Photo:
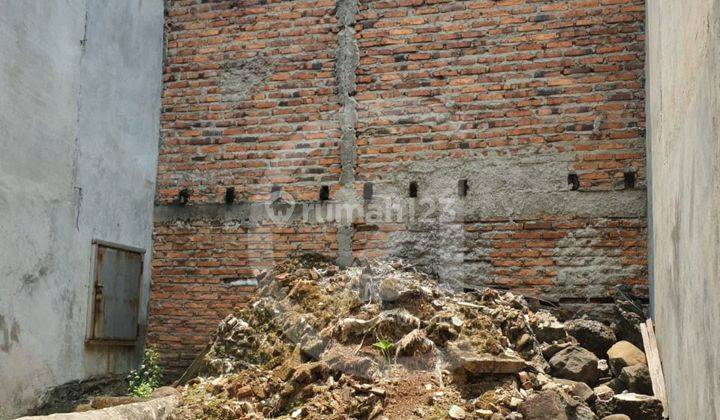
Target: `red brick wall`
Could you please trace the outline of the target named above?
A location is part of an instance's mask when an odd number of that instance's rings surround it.
[[[360,204],[364,182],[373,182],[376,194],[386,197],[406,193],[393,177],[415,164],[447,161],[482,164],[485,159],[506,159],[512,169],[515,159],[537,159],[563,169],[555,181],[563,185],[569,172],[579,175],[579,193],[602,200],[603,194],[625,194],[623,174],[631,169],[637,173],[637,189],[644,189],[644,0],[426,0],[360,1],[353,28],[359,55],[353,96],[356,102],[354,184],[340,186],[342,163],[336,56],[340,28],[335,1],[222,1],[168,0],[162,122],[157,207],[171,209],[181,188],[193,191],[187,208],[222,207],[226,187],[234,187],[240,202],[264,201],[274,186],[300,200],[317,200],[320,185],[329,185],[332,198],[353,193]],[[571,204],[558,211],[539,211],[519,217],[470,217],[445,227],[387,221],[374,224],[358,219],[349,238],[353,257],[400,255],[423,263],[429,244],[445,246],[426,238],[447,228],[460,237],[453,255],[468,268],[463,281],[570,299],[606,297],[616,284],[627,284],[646,295],[646,229],[643,208],[627,214],[574,212]],[[223,279],[245,278],[278,259],[305,249],[336,257],[343,241],[335,223],[284,226],[215,214],[211,217],[160,218],[156,221],[149,341],[159,346],[173,372],[186,366],[224,315],[251,299],[252,287],[227,285]]]
[[[269,225],[247,228],[235,223],[220,223],[212,221],[179,222],[159,223],[155,225],[152,275],[153,281],[151,290],[149,344],[158,346],[161,350],[169,371],[175,373],[189,364],[204,346],[220,320],[251,299],[254,289],[253,285],[231,285],[233,281],[253,278],[262,269],[271,267],[274,261],[282,259],[296,251],[316,252],[332,256],[336,253],[335,237],[336,229],[332,226],[279,226]]]
[[[333,1],[214,1],[206,2],[176,0],[167,2],[167,43],[164,76],[162,127],[162,144],[159,157],[158,200],[164,203],[172,201],[180,188],[192,187],[195,202],[214,202],[224,194],[224,187],[233,186],[240,196],[252,199],[265,196],[273,184],[283,185],[285,190],[300,199],[316,198],[317,182],[336,182],[339,177],[339,132],[335,115],[339,107],[334,96],[334,57],[336,30]],[[251,68],[255,64],[266,72],[258,75],[249,70],[240,75],[257,77],[261,80],[243,97],[224,87],[223,79],[235,69]]]
[[[556,218],[522,220],[466,221],[460,224],[446,224],[438,227],[440,236],[452,236],[459,230],[462,238],[459,244],[452,237],[447,243],[442,240],[432,241],[439,251],[430,257],[436,258],[446,248],[451,255],[439,258],[437,264],[450,263],[457,258],[468,267],[464,275],[456,278],[469,287],[484,285],[512,290],[518,293],[544,297],[561,302],[567,300],[573,302],[585,299],[603,301],[610,297],[614,287],[621,284],[629,286],[635,295],[647,298],[647,257],[646,244],[647,228],[645,219],[631,218],[614,219],[600,218]],[[407,233],[406,225],[395,223],[383,223],[375,225],[358,225],[354,239],[355,256],[364,258],[383,257],[398,253],[399,248],[406,257],[422,259],[418,254],[427,254],[427,246],[422,244],[431,228],[420,228],[396,239],[399,233]],[[442,267],[430,266],[436,269],[442,277]]]
[[[644,179],[644,0],[624,0],[539,1],[533,0],[477,1],[406,1],[362,1],[358,20],[358,41],[361,57],[357,75],[359,174],[362,179],[372,180],[405,161],[496,155],[576,153],[571,169],[578,172],[582,189],[613,189],[613,179],[623,178],[623,169],[636,168],[639,180]]]

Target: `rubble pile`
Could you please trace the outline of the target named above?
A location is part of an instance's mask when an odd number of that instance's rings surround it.
[[[285,261],[258,276],[259,297],[251,306],[223,319],[206,351],[194,363],[174,418],[318,418],[399,419],[413,418],[492,419],[599,419],[604,417],[642,419],[661,419],[661,402],[653,397],[644,353],[628,341],[618,341],[614,329],[594,320],[580,319],[562,323],[547,311],[530,311],[523,297],[491,289],[458,291],[400,261],[372,261],[342,270],[317,256]]]

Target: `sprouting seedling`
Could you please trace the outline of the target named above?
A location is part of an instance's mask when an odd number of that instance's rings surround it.
[[[372,345],[380,349],[383,354],[388,361],[390,360],[390,355],[389,351],[394,345],[392,342],[385,339],[381,339]]]

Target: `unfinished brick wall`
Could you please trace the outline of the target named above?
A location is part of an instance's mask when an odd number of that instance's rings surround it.
[[[339,179],[340,163],[338,151],[339,133],[333,71],[336,43],[334,1],[180,1],[168,1],[166,25],[167,44],[164,77],[162,133],[158,179],[158,201],[166,204],[175,199],[178,188],[193,188],[193,202],[215,202],[222,199],[226,186],[234,186],[239,196],[249,199],[261,198],[270,191],[272,185],[279,185],[300,199],[315,198],[318,182],[334,183]]]
[[[644,180],[643,0],[539,1],[489,1],[361,1],[357,24],[360,61],[357,71],[358,131],[358,160],[360,179],[373,180],[405,161],[494,156],[539,155],[573,153],[567,169],[578,172],[581,189],[606,190],[623,181],[623,172],[631,168]]]
[[[246,280],[252,278],[258,270],[272,267],[273,262],[296,252],[313,252],[334,255],[336,248],[335,241],[336,229],[331,226],[278,226],[268,223],[249,228],[238,223],[226,223],[196,220],[187,222],[159,222],[155,224],[154,242],[152,300],[150,310],[151,325],[148,340],[161,348],[168,369],[172,374],[188,366],[207,343],[208,335],[217,328],[218,321],[251,299],[254,286]]]
[[[253,287],[234,284],[298,250],[316,251],[343,261],[380,256],[403,256],[445,280],[469,286],[491,285],[539,295],[569,306],[605,302],[618,283],[629,285],[641,296],[646,294],[644,111],[644,12],[642,0],[577,0],[227,1],[169,0],[167,5],[166,56],[149,340],[159,346],[174,369],[181,369],[204,343],[220,317],[248,300]],[[265,202],[280,196],[320,206],[353,206],[356,210],[351,220],[307,220],[299,209],[290,222],[276,224],[262,212]],[[186,205],[178,205],[178,193],[185,188],[191,194]],[[321,186],[328,186],[328,201],[319,202]],[[227,187],[234,187],[235,199],[227,202]]]

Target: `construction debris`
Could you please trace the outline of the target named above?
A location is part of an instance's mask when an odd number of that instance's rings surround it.
[[[251,306],[223,319],[206,351],[193,363],[192,372],[183,376],[181,403],[173,418],[330,418],[387,419],[404,418],[501,419],[594,419],[614,414],[625,414],[633,418],[661,418],[662,406],[653,396],[627,393],[640,390],[650,392],[644,353],[626,341],[614,345],[615,334],[609,326],[590,320],[572,321],[568,327],[546,311],[532,312],[523,297],[491,289],[458,291],[400,261],[372,261],[342,270],[320,257],[287,260],[258,276],[258,298]]]

